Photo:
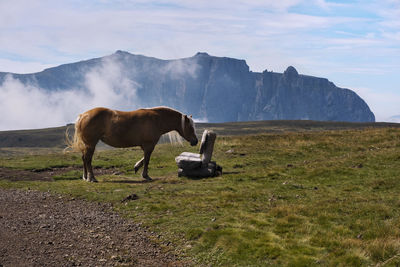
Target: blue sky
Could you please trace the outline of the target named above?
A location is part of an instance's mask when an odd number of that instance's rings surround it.
[[[189,57],[202,50],[212,55],[245,59],[252,71],[272,70],[281,73],[291,64],[302,74],[326,77],[338,86],[354,90],[367,102],[379,121],[384,121],[394,115],[400,115],[400,0],[375,0],[341,1],[315,0],[247,0],[195,1],[173,0],[147,1],[143,0],[91,1],[12,0],[0,0],[0,71],[23,73],[35,72],[57,65],[107,55],[119,50],[166,59]]]

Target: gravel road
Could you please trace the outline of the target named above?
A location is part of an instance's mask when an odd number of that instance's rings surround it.
[[[0,189],[0,266],[151,266],[183,266],[190,265],[189,262],[179,261],[177,256],[162,250],[157,244],[152,241],[151,233],[139,223],[135,223],[121,217],[113,211],[110,205],[90,202],[65,196],[57,196],[46,192],[28,191],[9,189]]]

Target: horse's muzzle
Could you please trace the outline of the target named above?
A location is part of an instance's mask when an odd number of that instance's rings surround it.
[[[198,144],[198,140],[196,139],[194,140],[193,140],[190,142],[191,146],[196,146]]]

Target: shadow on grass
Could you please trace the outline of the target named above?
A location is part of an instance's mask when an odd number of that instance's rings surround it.
[[[118,183],[135,184],[141,184],[150,183],[161,179],[159,178],[152,178],[152,180],[132,180],[132,179],[127,177],[126,179],[120,179],[122,178],[116,179],[105,179],[101,182],[106,183]]]
[[[226,174],[224,175],[235,174],[240,174],[245,172],[243,171],[226,171],[228,172],[223,172],[222,176],[223,175]]]
[[[182,176],[182,177],[192,180],[197,180],[210,179],[214,179],[220,177],[224,176],[222,175],[236,174],[245,173],[242,171],[227,171],[229,172],[224,172],[218,175],[214,176],[202,177],[189,175],[188,177],[188,175]]]
[[[145,180],[141,181],[131,180],[113,180],[111,181],[104,181],[102,182],[109,183],[118,183],[135,184],[139,184],[150,183],[154,181],[155,180]]]
[[[190,176],[183,176],[180,178],[185,178],[191,180],[202,180],[209,179],[213,179],[223,176],[221,175],[219,176],[214,176],[206,177]]]

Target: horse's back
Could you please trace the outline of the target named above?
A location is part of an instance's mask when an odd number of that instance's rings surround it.
[[[81,114],[79,118],[79,121],[82,128],[86,128],[91,127],[89,128],[101,126],[98,124],[104,124],[105,121],[110,119],[112,115],[113,111],[109,109],[100,107],[99,107],[87,111]]]

